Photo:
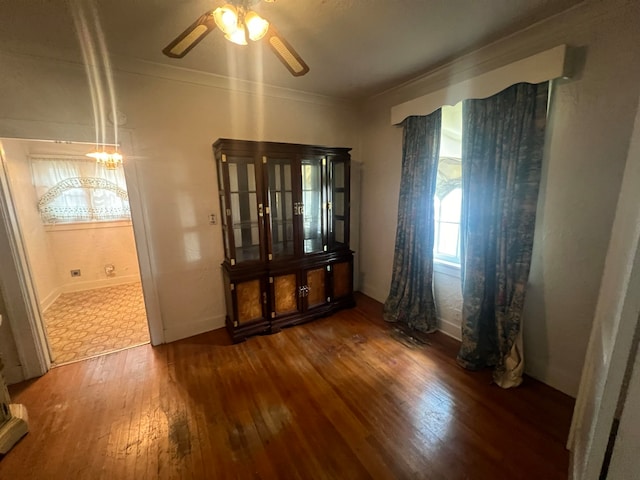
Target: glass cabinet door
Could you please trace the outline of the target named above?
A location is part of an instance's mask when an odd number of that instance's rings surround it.
[[[349,207],[347,200],[349,197],[349,171],[347,162],[343,159],[337,158],[332,158],[330,162],[331,191],[329,227],[329,235],[332,249],[347,247],[349,243],[348,233],[349,211]]]
[[[266,158],[266,169],[268,192],[270,243],[270,252],[274,260],[295,255],[294,232],[294,210],[292,172],[292,159],[285,159]]]
[[[220,214],[222,227],[224,251],[225,258],[228,259],[232,258],[230,248],[230,236],[231,234],[228,222],[226,196],[225,176],[222,162],[218,161],[217,175],[218,179],[219,203],[221,210]]]
[[[315,158],[305,158],[301,160],[301,202],[296,206],[297,212],[300,216],[302,220],[302,239],[303,253],[308,254],[324,251],[325,240],[325,198],[323,190],[323,157],[317,157]]]
[[[228,179],[228,186],[226,212],[227,216],[228,228],[233,232],[230,239],[230,264],[262,259],[261,249],[263,206],[261,202],[261,192],[257,190],[256,173],[256,166],[252,157],[229,156],[223,155],[223,163],[227,163]]]

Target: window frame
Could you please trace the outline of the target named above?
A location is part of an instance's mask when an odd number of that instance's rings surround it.
[[[442,215],[442,204],[445,198],[457,190],[459,190],[462,194],[461,186],[456,186],[445,193],[442,198],[438,198],[437,192],[434,196],[434,236],[433,255],[434,261],[438,261],[445,264],[460,266],[461,262],[461,256],[460,258],[461,248],[461,208],[460,210],[457,222],[450,221],[441,219]],[[438,248],[440,244],[440,233],[442,224],[458,225],[458,236],[456,246],[457,255],[453,256],[448,254],[439,253]],[[438,211],[436,213],[436,207],[438,207]]]

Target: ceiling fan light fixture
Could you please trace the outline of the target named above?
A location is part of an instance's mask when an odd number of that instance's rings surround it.
[[[253,11],[249,11],[246,15],[244,20],[248,33],[249,38],[253,41],[257,41],[264,37],[267,32],[269,28],[269,22],[263,18]]]
[[[238,28],[238,13],[236,8],[232,4],[227,4],[223,6],[216,8],[213,13],[215,22],[218,27],[225,35],[232,35]]]
[[[248,40],[258,41],[264,38],[272,51],[280,60],[293,76],[302,76],[309,72],[309,67],[295,50],[277,31],[272,24],[255,12],[247,9],[261,0],[226,0],[230,2],[216,9],[207,11],[162,50],[165,55],[172,58],[182,58],[207,35],[216,28],[220,29],[226,39],[238,45],[247,45]]]

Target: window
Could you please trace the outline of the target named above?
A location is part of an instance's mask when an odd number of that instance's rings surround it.
[[[461,188],[457,187],[449,192],[440,200],[437,196],[434,198],[435,220],[435,229],[434,256],[438,259],[458,264],[460,263],[460,218],[462,194]]]
[[[442,121],[440,155],[438,167],[436,191],[434,199],[434,259],[460,265],[460,228],[462,195],[461,180],[462,102],[453,107],[446,106],[442,107]]]
[[[123,168],[108,170],[91,159],[83,157],[34,157],[31,160],[33,180],[38,200],[38,208],[44,223],[113,221],[130,219],[130,211]]]

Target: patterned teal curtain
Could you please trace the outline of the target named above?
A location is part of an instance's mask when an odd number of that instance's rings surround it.
[[[504,388],[521,384],[524,366],[521,343],[521,318],[530,266],[545,132],[548,86],[547,82],[540,84],[517,84],[487,99],[464,101],[463,108],[462,173],[463,181],[462,220],[462,288],[463,292],[462,345],[457,359],[459,364],[470,369],[478,369],[489,366],[494,367],[494,381]]]
[[[436,330],[436,312],[432,286],[433,261],[434,223],[433,197],[435,193],[440,141],[441,119],[441,110],[437,111],[428,116],[418,116],[408,117],[403,124],[404,128],[402,169],[398,213],[398,220],[391,286],[389,295],[384,305],[384,320],[391,322],[400,322],[427,334]]]

